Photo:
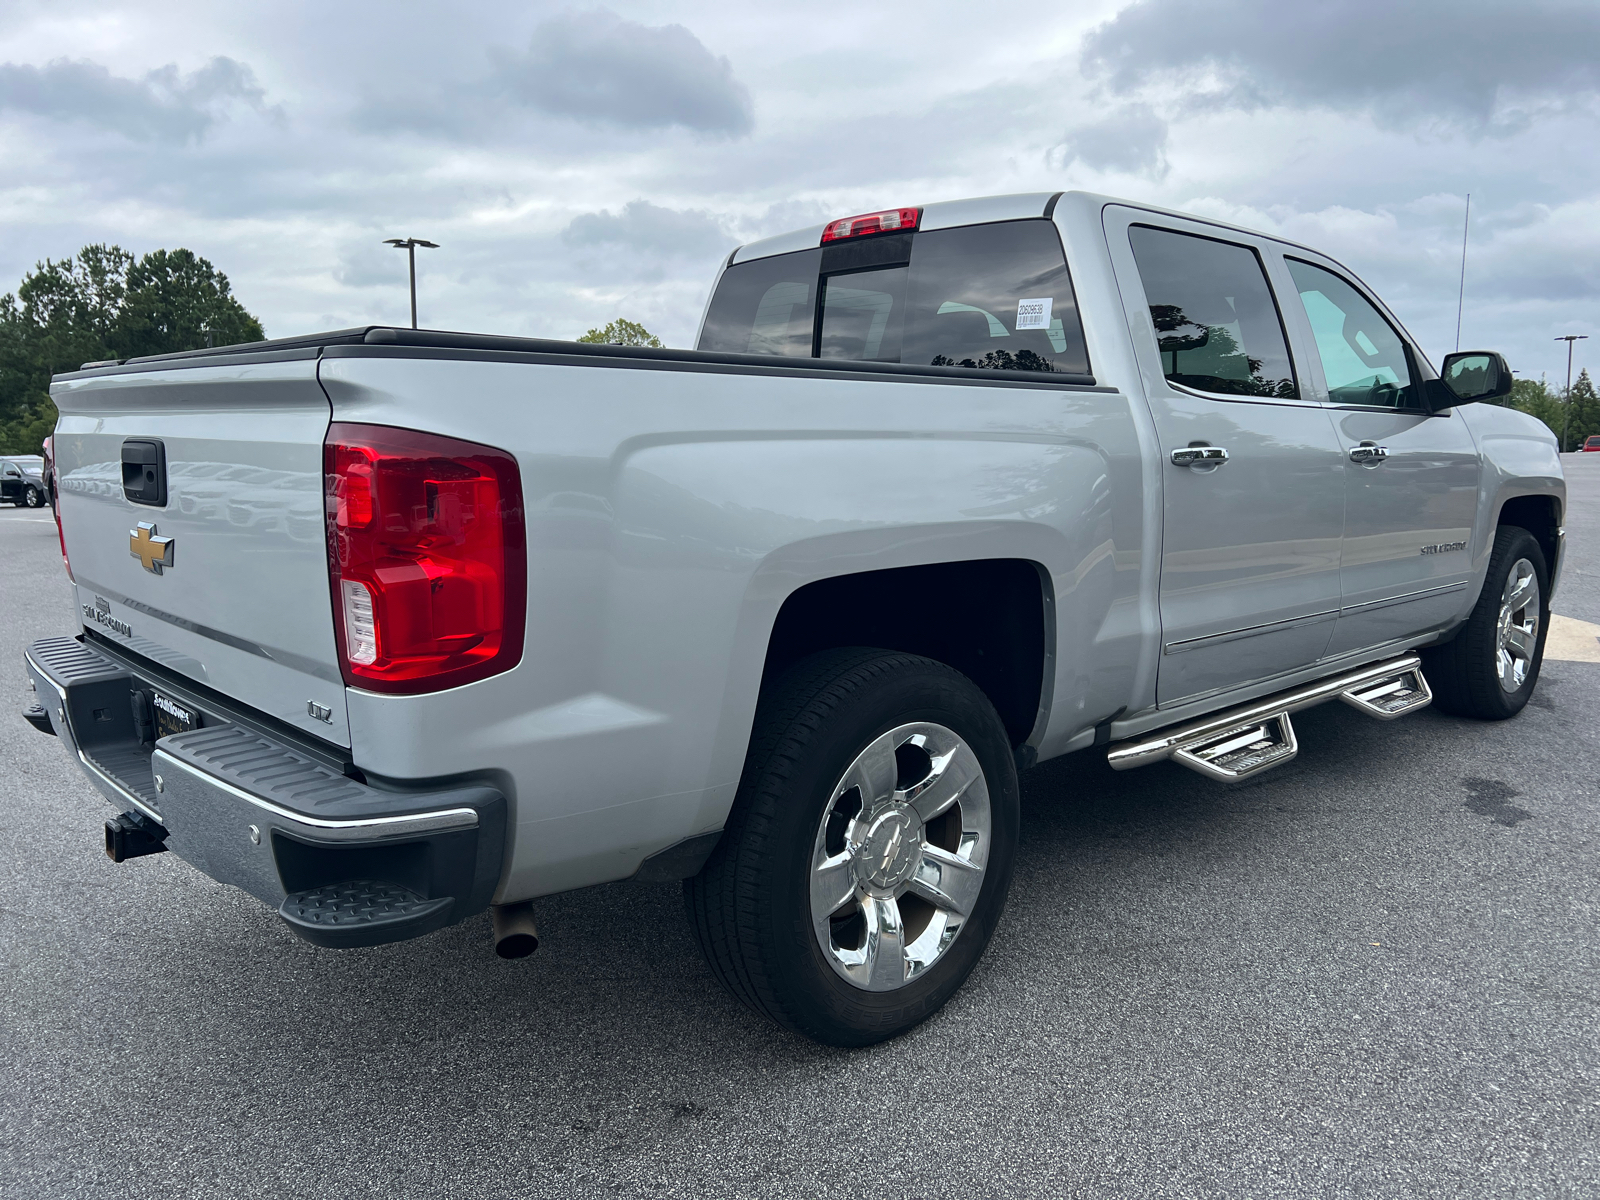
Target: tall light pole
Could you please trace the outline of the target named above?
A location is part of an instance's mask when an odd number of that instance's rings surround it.
[[[397,248],[404,248],[408,250],[410,285],[411,315],[411,326],[414,330],[418,327],[416,289],[415,247],[438,248],[438,244],[425,240],[413,238],[400,239],[385,239],[386,243]]]
[[[1564,394],[1564,420],[1560,451],[1565,453],[1568,433],[1570,427],[1571,381],[1573,346],[1576,340],[1587,340],[1588,335],[1562,335],[1552,340],[1565,341],[1568,346],[1568,357],[1566,390]]]
[[[1464,285],[1467,251],[1468,232],[1470,219],[1470,192],[1466,198],[1466,206],[1463,229],[1463,247],[1461,257],[1461,268],[1458,295],[1458,314],[1455,350],[1460,351],[1460,335],[1464,302]]]

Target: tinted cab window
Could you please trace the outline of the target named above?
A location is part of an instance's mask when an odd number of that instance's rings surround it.
[[[1291,258],[1285,260],[1298,291],[1314,336],[1331,401],[1334,405],[1421,408],[1405,343],[1374,306],[1342,277],[1315,265]]]
[[[967,368],[1087,373],[1089,367],[1082,328],[1060,240],[1051,221],[1034,219],[867,239],[735,265],[725,272],[709,310],[699,349],[729,352],[812,354],[822,357]],[[814,324],[799,299],[808,267],[821,322]],[[780,319],[775,305],[795,299]],[[761,317],[762,304],[772,313]]]
[[[1132,226],[1128,233],[1157,338],[1164,376],[1174,384],[1211,393],[1286,398],[1298,396],[1283,326],[1257,252],[1247,246],[1145,226]]]
[[[805,357],[813,353],[815,294],[821,257],[820,248],[769,257],[729,267],[723,274],[710,305],[698,345],[701,350]]]
[[[918,234],[908,279],[910,311],[902,362],[974,368],[1088,372],[1087,356],[1075,298],[1059,237],[1050,221],[1034,220],[982,225]]]

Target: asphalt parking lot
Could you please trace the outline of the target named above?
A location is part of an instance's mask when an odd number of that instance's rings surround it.
[[[1600,1167],[1600,662],[1553,661],[1521,718],[1489,726],[1428,712],[1384,725],[1334,703],[1295,717],[1303,748],[1297,761],[1231,791],[1168,763],[1118,776],[1089,753],[1050,763],[1026,776],[1024,840],[1008,918],[969,984],[943,1012],[904,1038],[863,1052],[825,1049],[774,1030],[719,991],[691,943],[676,886],[610,885],[541,903],[542,949],[520,964],[494,958],[485,916],[412,943],[347,953],[300,943],[270,911],[166,855],[114,866],[99,848],[107,807],[53,740],[0,712],[0,767],[8,781],[0,843],[0,1196],[465,1197],[646,1196],[824,1197],[1595,1196]],[[28,641],[76,628],[49,512],[0,510],[6,620],[0,631],[0,696],[16,711],[27,697],[20,653]],[[1556,611],[1600,624],[1600,455],[1570,456],[1569,560]]]

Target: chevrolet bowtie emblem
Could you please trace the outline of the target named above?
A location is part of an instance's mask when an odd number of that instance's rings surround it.
[[[174,538],[156,536],[156,524],[147,522],[139,522],[136,529],[130,531],[130,554],[141,561],[144,569],[160,576],[164,567],[172,567],[174,563]]]

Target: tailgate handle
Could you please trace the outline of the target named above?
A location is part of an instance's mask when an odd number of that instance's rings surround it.
[[[135,504],[163,507],[167,504],[167,476],[164,444],[158,439],[127,439],[122,443],[121,456],[123,487],[125,498]]]

